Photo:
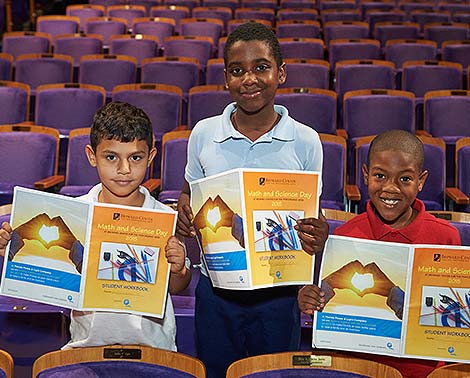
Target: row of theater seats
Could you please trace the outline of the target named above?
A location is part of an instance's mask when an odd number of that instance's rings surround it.
[[[206,378],[205,367],[200,360],[182,353],[141,346],[129,345],[116,345],[112,346],[80,348],[63,351],[55,351],[42,355],[35,361],[32,378],[66,378],[82,376],[112,376],[118,378],[136,376],[143,377]],[[292,372],[297,377],[328,377],[345,378],[353,376],[366,376],[396,378],[403,378],[402,374],[394,368],[380,363],[355,356],[327,351],[299,351],[275,353],[246,358],[235,362],[228,369],[226,378],[255,377],[262,378],[275,376],[280,377],[293,377]],[[470,364],[455,363],[439,367],[426,378],[465,378],[470,371]],[[13,376],[12,357],[5,351],[0,351],[0,377],[9,378]],[[320,360],[330,360],[330,364],[311,364],[311,359]]]

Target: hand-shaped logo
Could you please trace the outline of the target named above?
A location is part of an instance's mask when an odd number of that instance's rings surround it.
[[[44,243],[47,248],[50,243],[59,239],[59,230],[57,226],[48,226],[44,224],[39,230],[38,234],[42,240],[40,240]]]
[[[355,272],[351,280],[351,284],[361,292],[365,290],[374,286],[374,281],[373,276],[371,273],[361,274],[357,273],[359,272]]]
[[[217,231],[219,227],[232,227],[232,220],[234,213],[222,199],[218,194],[214,200],[210,197],[209,197],[199,211],[197,213],[194,218],[193,223],[197,229],[201,229],[205,227],[209,227],[213,232]]]

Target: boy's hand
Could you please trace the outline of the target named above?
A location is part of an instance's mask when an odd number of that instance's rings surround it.
[[[329,286],[333,289],[348,289],[352,290],[359,295],[361,295],[360,291],[352,285],[351,281],[355,273],[361,273],[363,270],[363,265],[357,260],[353,260],[355,261],[351,261],[337,270],[333,272],[323,279],[323,281],[327,282]]]
[[[320,215],[318,219],[312,218],[299,219],[294,227],[297,231],[302,245],[302,249],[311,255],[315,254],[322,251],[325,243],[328,237],[329,227],[326,219],[320,211]]]
[[[388,297],[391,290],[395,285],[387,276],[376,264],[377,263],[373,262],[368,264],[364,268],[364,273],[372,273],[374,280],[374,286],[365,290],[364,295],[368,293],[372,293],[386,297]]]
[[[192,223],[193,217],[192,209],[189,204],[189,195],[185,193],[182,193],[179,199],[177,207],[178,217],[176,229],[176,233],[183,237],[194,237],[196,234],[195,229]]]
[[[178,274],[183,273],[186,268],[185,265],[185,252],[184,248],[183,243],[178,240],[174,235],[168,241],[165,248],[165,256],[167,260],[170,265],[170,270],[172,274]]]
[[[8,222],[4,222],[1,226],[0,231],[0,256],[4,256],[5,254],[6,248],[11,238],[12,233],[12,229],[10,224]]]
[[[298,295],[298,303],[300,311],[308,315],[313,315],[314,311],[318,311],[322,310],[325,304],[324,292],[316,285],[306,285],[299,290]]]

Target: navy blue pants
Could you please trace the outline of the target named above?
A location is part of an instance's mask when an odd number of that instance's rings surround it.
[[[198,357],[205,364],[208,378],[224,378],[228,367],[232,362],[249,356],[286,351],[300,350],[300,317],[297,301],[297,286],[282,287],[244,291],[226,290],[213,288],[209,278],[201,274],[196,290],[196,303],[195,314],[196,344]]]

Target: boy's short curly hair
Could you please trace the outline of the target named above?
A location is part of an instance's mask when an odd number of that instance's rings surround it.
[[[109,140],[113,139],[124,143],[131,142],[135,140],[145,140],[148,146],[150,151],[153,146],[153,135],[151,122],[148,116],[143,110],[125,102],[111,102],[98,109],[93,117],[93,121],[90,133],[90,142],[92,149],[96,152],[97,145],[104,139]]]
[[[248,22],[241,25],[231,32],[228,37],[224,49],[224,62],[226,66],[228,62],[228,53],[233,44],[239,41],[263,41],[269,46],[278,67],[282,65],[283,61],[279,42],[273,31],[265,25],[255,22]]]

